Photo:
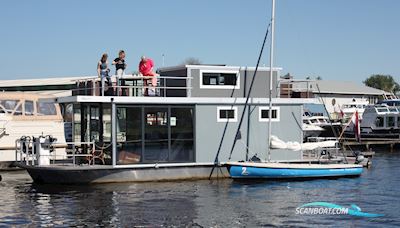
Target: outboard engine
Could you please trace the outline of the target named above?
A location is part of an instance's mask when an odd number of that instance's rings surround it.
[[[19,139],[20,143],[21,149],[24,154],[26,154],[30,152],[29,149],[29,145],[31,141],[31,137],[27,136],[23,136]]]
[[[39,166],[46,165],[50,165],[50,153],[54,151],[53,143],[57,141],[57,139],[49,135],[45,136],[42,135],[38,137],[33,137],[34,151],[36,152],[36,156],[38,163]]]

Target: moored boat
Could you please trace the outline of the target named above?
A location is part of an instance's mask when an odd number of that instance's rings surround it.
[[[281,163],[271,162],[271,151],[274,147],[279,149],[294,150],[301,150],[305,147],[310,146],[310,149],[314,149],[314,147],[318,147],[318,143],[306,144],[301,144],[297,142],[290,142],[286,143],[283,141],[272,135],[271,122],[270,118],[268,129],[267,161],[253,162],[227,162],[226,165],[232,179],[278,179],[285,178],[285,179],[310,178],[344,177],[361,175],[363,169],[361,165],[341,164],[298,164],[282,162]],[[271,29],[272,33],[270,53],[270,68],[273,68],[274,38],[274,28],[275,6],[275,0],[272,0],[272,6]],[[272,92],[272,85],[270,82],[269,92]],[[271,99],[270,101],[269,111],[272,110]],[[239,125],[237,132],[240,133],[240,127]],[[329,144],[332,142],[321,142]],[[270,75],[270,80],[272,80],[272,75]]]
[[[229,162],[226,164],[232,178],[237,179],[244,179],[248,178],[255,179],[287,179],[310,178],[318,178],[341,177],[357,176],[361,175],[363,169],[362,165],[346,164],[305,164],[283,163],[276,163],[270,162],[266,163],[244,162]]]
[[[51,135],[56,138],[57,138],[59,147],[55,148],[52,154],[60,159],[64,158],[65,154],[65,139],[64,124],[60,106],[56,103],[45,100],[48,99],[55,98],[48,95],[43,95],[20,92],[0,92],[0,169],[5,169],[12,168],[13,163],[15,160],[15,141],[23,136],[29,136],[31,140],[35,140],[30,136]]]

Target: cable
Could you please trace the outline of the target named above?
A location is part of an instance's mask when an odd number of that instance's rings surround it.
[[[236,144],[236,137],[239,133],[242,123],[243,123],[244,115],[247,109],[250,96],[256,76],[256,74],[258,70],[259,64],[261,60],[262,55],[265,45],[268,36],[270,25],[271,27],[271,23],[269,23],[267,28],[265,36],[263,42],[260,52],[257,62],[256,66],[251,83],[249,89],[244,106],[240,121],[235,135],[235,138],[232,145],[228,160],[230,160],[234,149]]]

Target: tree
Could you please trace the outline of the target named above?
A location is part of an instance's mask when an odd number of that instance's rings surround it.
[[[317,80],[322,80],[322,77],[321,76],[317,76],[316,79]]]
[[[185,59],[182,63],[182,65],[200,65],[201,63],[201,61],[197,58],[191,57],[189,57]]]
[[[391,75],[387,75],[375,74],[369,77],[364,81],[362,82],[367,86],[372,87],[374,88],[383,90],[387,92],[398,93],[396,92],[400,91],[400,86],[394,79]]]

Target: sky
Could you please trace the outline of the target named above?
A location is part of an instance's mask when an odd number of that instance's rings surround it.
[[[118,50],[123,49],[127,55],[128,72],[135,72],[141,55],[145,55],[153,59],[157,68],[162,66],[162,56],[165,55],[165,67],[180,64],[188,57],[199,58],[203,64],[224,64],[238,66],[255,66],[267,25],[271,17],[271,0],[185,0],[110,1],[92,0],[36,0],[0,1],[0,80],[13,79],[39,78],[96,75],[96,65],[102,53],[107,52],[111,59],[117,57]],[[298,79],[321,77],[325,80],[342,80],[360,83],[372,74],[390,74],[400,84],[400,0],[276,0],[275,66],[283,68],[282,74],[289,73]],[[269,45],[263,54],[262,65],[269,66]]]

